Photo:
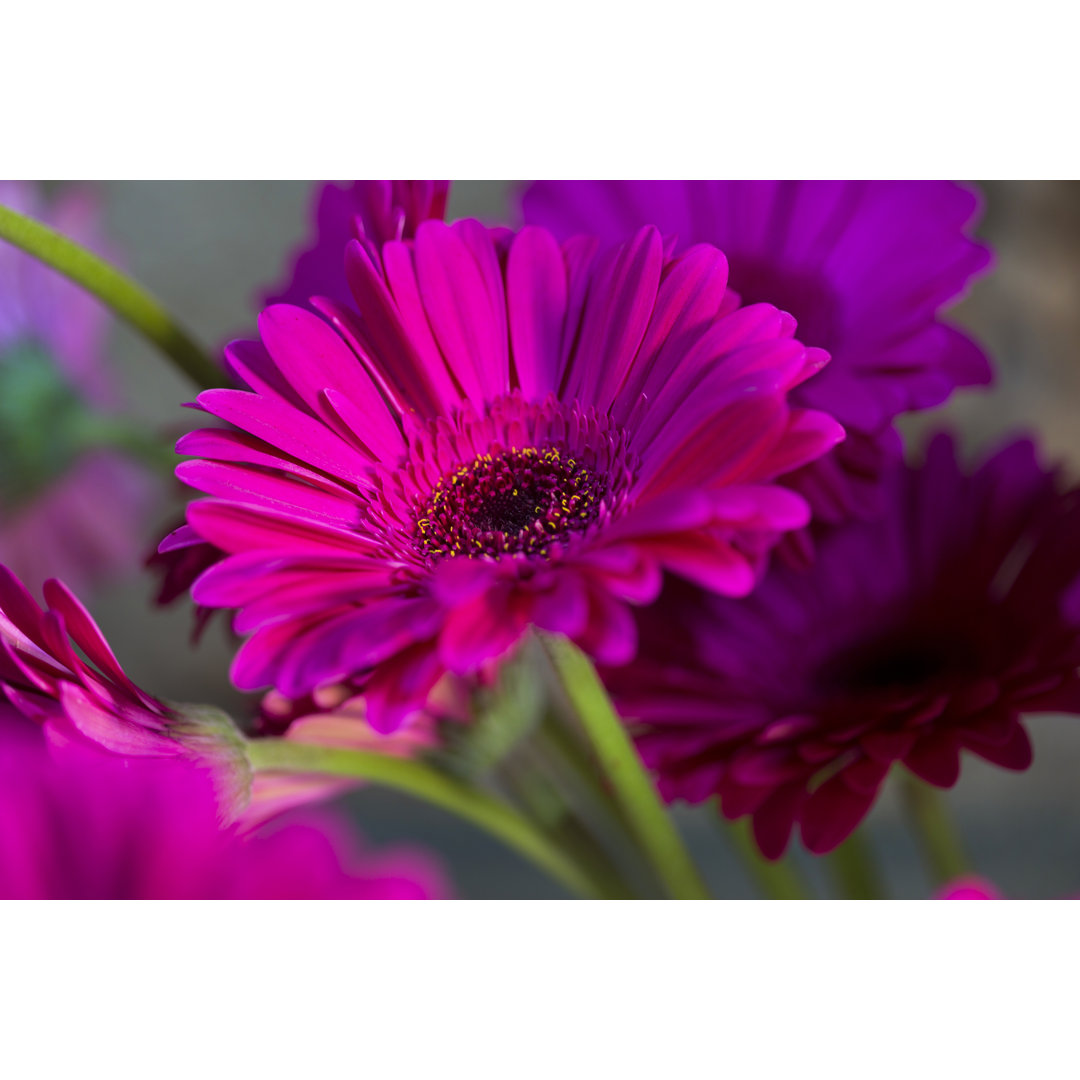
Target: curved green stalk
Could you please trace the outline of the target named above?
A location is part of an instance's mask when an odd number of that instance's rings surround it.
[[[971,868],[941,796],[933,788],[905,771],[902,775],[903,799],[910,821],[916,833],[934,884],[940,886],[969,873]]]
[[[544,637],[544,645],[562,685],[592,745],[603,772],[606,776],[633,832],[670,897],[674,899],[711,899],[679,835],[618,716],[592,664],[571,642],[561,637]]]
[[[866,840],[860,829],[824,858],[840,898],[857,900],[880,899],[884,894],[873,853]]]
[[[95,296],[160,350],[200,387],[213,387],[227,384],[224,373],[153,296],[130,278],[104,260],[50,228],[0,204],[0,237],[56,270]]]
[[[279,771],[353,777],[399,790],[447,810],[489,832],[542,868],[575,894],[596,898],[621,898],[613,895],[608,884],[571,860],[538,829],[507,805],[417,760],[342,748],[315,746],[278,738],[261,738],[247,741],[248,758],[255,772]]]

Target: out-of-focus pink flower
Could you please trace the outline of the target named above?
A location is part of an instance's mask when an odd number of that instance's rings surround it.
[[[48,576],[61,576],[80,590],[138,565],[142,544],[142,524],[154,491],[145,469],[103,444],[102,422],[118,408],[121,399],[103,355],[108,316],[98,301],[51,269],[11,245],[0,243],[0,562],[10,566],[34,589]],[[0,204],[42,221],[87,247],[101,249],[98,207],[86,189],[68,188],[47,205],[30,183],[0,181]]]
[[[247,835],[221,824],[212,781],[204,771],[177,759],[120,759],[74,744],[51,754],[40,740],[21,738],[0,729],[0,899],[432,899],[447,895],[441,874],[428,858],[412,852],[361,853],[339,822],[326,816],[306,822],[282,822]]]
[[[320,302],[328,321],[297,307],[273,306],[260,317],[261,342],[237,342],[228,349],[229,365],[250,391],[212,390],[199,395],[199,406],[233,427],[196,431],[180,440],[178,451],[198,458],[178,466],[178,477],[211,497],[188,505],[188,523],[197,535],[230,555],[198,578],[192,597],[206,606],[238,609],[233,628],[248,636],[232,667],[233,680],[244,690],[272,686],[291,699],[344,680],[364,689],[371,726],[390,732],[418,710],[445,671],[467,676],[513,647],[529,624],[566,635],[607,663],[627,662],[637,649],[629,606],[653,601],[665,569],[725,595],[743,595],[753,588],[778,537],[808,521],[806,502],[775,480],[825,453],[843,434],[822,412],[789,408],[788,393],[827,362],[827,356],[793,339],[793,320],[766,304],[737,310],[727,291],[725,258],[704,244],[670,258],[654,228],[610,250],[585,237],[561,246],[543,229],[493,233],[475,221],[422,222],[413,242],[391,241],[377,254],[354,240],[345,265],[356,308]]]
[[[1012,771],[1028,768],[1033,752],[1022,717],[1037,712],[1080,712],[1080,628],[1062,608],[1062,593],[1080,577],[1080,490],[1061,492],[1055,474],[1040,467],[1030,441],[1012,442],[969,475],[958,465],[951,439],[938,437],[920,467],[897,467],[886,482],[886,513],[876,522],[850,522],[824,535],[816,564],[808,570],[777,565],[753,596],[738,602],[675,587],[639,617],[642,647],[637,664],[604,673],[665,798],[697,802],[717,795],[728,819],[752,816],[754,835],[766,856],[778,857],[797,823],[808,850],[824,854],[844,840],[868,812],[895,762],[932,785],[950,788],[958,779],[964,750]]]
[[[935,895],[934,899],[947,900],[999,900],[1003,898],[998,889],[990,882],[977,876],[969,876],[951,881]]]
[[[898,414],[940,405],[956,387],[989,383],[992,373],[980,347],[939,317],[939,308],[956,299],[990,260],[989,251],[969,236],[979,204],[973,192],[945,181],[544,181],[533,184],[522,197],[524,220],[551,228],[561,239],[579,232],[595,233],[614,243],[648,223],[677,238],[677,250],[702,242],[714,244],[728,256],[732,286],[746,302],[768,301],[796,317],[800,341],[829,351],[833,361],[794,393],[794,402],[828,412],[844,425],[849,437],[830,454],[787,480],[810,500],[816,518],[830,522],[879,513],[881,472],[899,453],[899,441],[890,424]]]

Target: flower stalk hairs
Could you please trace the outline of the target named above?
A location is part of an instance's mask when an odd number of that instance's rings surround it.
[[[293,258],[257,320],[258,338],[233,342],[218,363],[140,285],[15,207],[0,205],[0,237],[92,293],[198,383],[197,422],[179,441],[177,475],[194,493],[182,525],[159,544],[163,602],[188,593],[201,612],[226,611],[235,635],[230,677],[253,698],[250,715],[232,718],[212,705],[164,703],[129,679],[82,602],[49,571],[27,583],[0,567],[0,893],[13,896],[438,897],[449,889],[424,857],[358,853],[331,815],[290,823],[291,815],[364,785],[387,786],[469,821],[582,897],[704,899],[719,887],[695,866],[668,804],[712,802],[759,890],[772,897],[813,894],[786,850],[826,859],[843,896],[880,895],[879,877],[859,827],[894,768],[906,774],[905,802],[937,888],[973,873],[934,789],[954,785],[966,754],[1018,771],[1032,761],[1028,713],[1080,710],[1080,502],[1023,440],[968,469],[946,436],[931,442],[921,463],[906,463],[894,419],[991,379],[984,351],[939,315],[990,259],[969,231],[978,203],[969,190],[947,183],[536,184],[525,195],[521,230],[446,220],[450,187],[435,181],[364,181],[315,189],[313,239]]]

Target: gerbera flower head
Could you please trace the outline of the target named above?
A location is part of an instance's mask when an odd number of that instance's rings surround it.
[[[631,668],[607,672],[619,705],[666,798],[697,802],[716,795],[727,818],[751,815],[756,839],[766,856],[781,854],[796,823],[811,852],[826,853],[851,833],[871,807],[892,765],[898,761],[928,783],[947,788],[956,782],[964,749],[1006,769],[1025,770],[1033,754],[1021,715],[1041,711],[1080,711],[1080,628],[1063,614],[1062,593],[1080,574],[1080,491],[1058,492],[1054,474],[1039,467],[1031,442],[1012,442],[967,477],[959,467],[951,440],[938,436],[920,467],[897,467],[888,478],[886,513],[879,521],[840,525],[826,536],[811,571],[777,565],[754,595],[738,603],[676,588],[641,616],[642,656]]]
[[[179,465],[178,476],[210,497],[190,504],[187,517],[193,533],[230,555],[203,573],[192,589],[196,603],[236,609],[235,630],[248,636],[232,667],[233,680],[245,690],[271,686],[294,700],[325,684],[348,681],[365,691],[369,721],[384,732],[418,709],[442,673],[468,674],[513,646],[528,625],[568,635],[598,659],[619,664],[635,655],[635,632],[627,605],[652,602],[665,570],[728,596],[750,592],[777,537],[807,522],[806,503],[775,479],[828,451],[843,433],[824,413],[790,407],[787,393],[826,363],[827,355],[794,340],[792,318],[765,304],[736,309],[722,253],[703,244],[671,257],[652,227],[611,249],[583,237],[561,246],[543,229],[493,233],[474,221],[426,222],[411,242],[391,241],[377,255],[354,240],[346,252],[346,271],[356,307],[318,300],[324,319],[294,306],[271,306],[259,319],[261,342],[235,342],[226,355],[245,390],[208,390],[197,404],[233,428],[200,430],[182,438],[177,451],[200,459]]]
[[[879,479],[889,460],[898,456],[899,442],[890,424],[898,414],[940,405],[956,387],[988,383],[992,376],[987,358],[974,342],[939,317],[939,308],[959,297],[973,276],[987,267],[990,252],[968,235],[979,205],[974,193],[953,183],[898,181],[541,181],[531,185],[521,200],[526,221],[548,227],[562,238],[583,229],[617,241],[647,222],[678,238],[677,250],[702,241],[717,245],[729,259],[732,286],[746,302],[769,301],[796,317],[800,341],[828,350],[832,362],[795,392],[794,402],[828,412],[844,425],[849,437],[833,452],[788,480],[812,501],[816,517],[833,522],[852,516],[871,516],[880,510]]]
[[[115,758],[77,744],[50,753],[43,744],[1,731],[0,736],[0,899],[434,899],[447,894],[439,871],[426,857],[406,851],[372,854],[361,852],[340,822],[326,815],[304,821],[279,821],[248,834],[222,825],[213,782],[206,773],[181,759]]]
[[[142,468],[105,445],[102,426],[120,402],[102,353],[108,321],[106,310],[92,297],[48,267],[13,246],[0,243],[0,560],[35,588],[49,575],[58,574],[82,589],[137,563],[140,527],[153,492]],[[68,188],[47,206],[31,184],[0,181],[0,204],[39,219],[86,246],[101,249],[98,206],[84,189]]]

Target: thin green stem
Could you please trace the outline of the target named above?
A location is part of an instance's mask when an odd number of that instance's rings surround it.
[[[637,881],[637,874],[627,878],[625,870],[640,863],[640,854],[632,836],[628,835],[621,813],[601,784],[594,768],[556,726],[556,722],[550,714],[529,742],[526,770],[538,772],[556,791],[567,815],[563,822],[545,830],[562,844],[566,841],[598,872],[604,871],[617,890],[627,897],[657,895],[651,867],[647,867],[641,881]]]
[[[399,790],[447,810],[487,831],[529,859],[573,892],[587,897],[612,898],[608,884],[569,858],[538,829],[507,805],[417,760],[349,749],[317,746],[276,738],[261,738],[247,741],[248,758],[255,772],[280,771],[354,777]]]
[[[781,900],[804,900],[810,898],[811,893],[802,876],[791,863],[788,857],[775,861],[768,860],[762,855],[755,842],[747,818],[727,825],[727,832],[742,859],[745,869],[754,883],[767,898]]]
[[[104,260],[50,228],[7,207],[0,206],[0,237],[56,270],[98,298],[118,316],[127,322],[159,349],[199,386],[210,387],[226,385],[224,372],[149,292]]]
[[[562,637],[545,637],[544,644],[564,691],[575,710],[633,832],[669,896],[674,899],[710,899],[709,894],[616,713],[592,664],[572,643]]]
[[[971,868],[942,798],[931,786],[904,771],[901,778],[904,804],[935,885],[943,885],[970,872]]]
[[[854,833],[842,844],[825,858],[835,888],[841,899],[855,899],[859,900],[880,899],[884,894],[877,866],[872,852],[861,830]]]

